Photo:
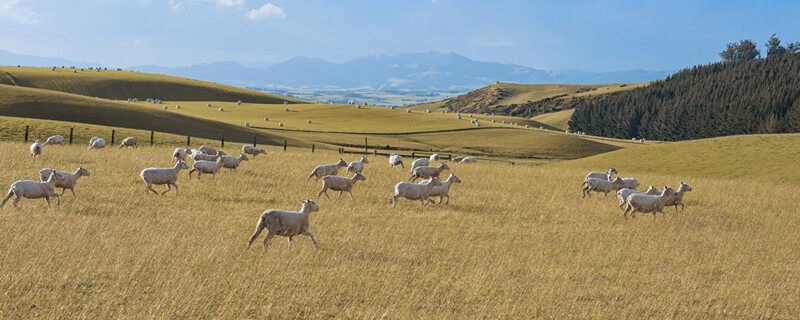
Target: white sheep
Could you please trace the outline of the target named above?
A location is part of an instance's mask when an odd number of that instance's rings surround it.
[[[216,161],[217,158],[221,157],[221,155],[210,155],[199,152],[198,152],[191,154],[191,158],[195,161]]]
[[[401,155],[394,154],[390,154],[389,158],[388,160],[391,167],[395,167],[397,165],[401,165],[402,168],[404,168],[403,159]]]
[[[360,157],[362,158],[358,161],[354,161],[350,163],[347,167],[347,171],[353,173],[361,173],[363,170],[365,164],[369,163],[368,159],[364,158],[366,157]]]
[[[177,148],[172,152],[172,157],[173,161],[185,161],[187,156],[191,151],[187,148]]]
[[[55,144],[62,145],[63,147],[64,139],[61,135],[55,135],[48,138],[43,145],[50,145]]]
[[[419,184],[408,182],[400,182],[395,185],[395,192],[392,201],[393,208],[396,204],[396,201],[400,196],[410,200],[419,200],[422,208],[429,201],[428,197],[435,186],[441,186],[441,181],[437,178],[433,178],[429,183]]]
[[[252,145],[245,145],[243,146],[242,147],[242,153],[245,154],[251,154],[254,159],[256,155],[261,154],[266,154],[265,150],[263,149],[258,148]]]
[[[447,180],[441,182],[441,185],[433,187],[428,196],[440,196],[438,203],[441,203],[444,198],[448,198],[445,204],[449,204],[449,191],[452,183],[461,183],[461,180],[454,174],[450,173],[450,175]],[[431,180],[425,180],[420,183],[426,184],[431,182]]]
[[[438,161],[440,157],[439,154],[433,153],[435,154],[433,154],[429,156],[429,160],[432,162],[434,161]]]
[[[95,139],[93,138],[90,142],[90,147],[89,145],[88,149],[101,149],[105,147],[106,143],[106,142],[104,139],[100,138]]]
[[[477,158],[473,157],[463,157],[465,158],[461,159],[460,163],[475,163],[477,162]]]
[[[634,178],[621,178],[621,179],[623,183],[623,188],[627,188],[635,190],[638,188],[639,184],[640,184],[638,180]]]
[[[426,166],[421,166],[414,169],[409,180],[413,182],[417,179],[429,179],[434,177],[438,178],[441,173],[445,170],[449,170],[450,169],[448,165],[442,162],[438,167]]]
[[[43,146],[41,142],[37,138],[31,145],[29,149],[32,157],[34,160],[37,156],[41,158],[43,151]]]
[[[665,204],[665,206],[674,206],[677,214],[678,210],[678,205],[682,206],[681,207],[681,213],[684,208],[684,204],[682,200],[683,194],[687,191],[692,191],[692,187],[691,187],[683,182],[680,182],[680,185],[676,192],[676,194],[670,197]],[[655,192],[658,192],[657,188]]]
[[[86,169],[77,165],[75,173],[70,173],[47,168],[40,171],[40,181],[43,182],[48,181],[53,174],[54,173],[58,173],[58,174],[55,180],[55,187],[59,187],[63,189],[59,195],[59,196],[63,195],[66,189],[70,189],[74,197],[76,197],[74,189],[79,178],[83,176],[90,176],[90,172]]]
[[[348,165],[344,160],[340,158],[340,159],[337,163],[329,165],[320,165],[315,167],[310,175],[307,179],[307,182],[311,177],[315,177],[318,180],[326,176],[333,175],[337,175],[340,168],[347,167]]]
[[[615,192],[623,187],[623,183],[621,179],[617,177],[613,181],[609,181],[604,179],[592,178],[587,179],[581,184],[582,190],[582,199],[588,195],[591,199],[591,191],[600,192],[604,193],[604,198],[607,196],[608,192]]]
[[[247,161],[249,160],[245,154],[241,154],[238,158],[226,155],[221,157],[223,160],[223,167],[226,168],[230,169],[230,171],[232,171],[238,168],[242,161]]]
[[[618,173],[616,169],[612,167],[611,167],[607,173],[603,172],[591,172],[586,176],[585,180],[587,180],[590,178],[602,179],[606,180],[611,181],[613,175]]]
[[[357,181],[365,181],[365,177],[362,173],[357,173],[351,178],[342,177],[336,176],[326,176],[322,178],[323,185],[322,188],[318,194],[318,198],[324,193],[328,198],[327,189],[340,192],[336,199],[338,199],[345,191],[349,193],[352,199],[354,199],[352,192],[352,189],[356,182]]]
[[[119,148],[128,147],[138,148],[137,145],[138,141],[137,138],[133,137],[127,137],[121,141],[121,143],[119,146]]]
[[[192,172],[197,172],[197,178],[199,179],[202,174],[211,174],[214,178],[216,173],[218,173],[219,169],[222,167],[223,157],[219,156],[216,161],[210,161],[204,160],[196,161],[192,164],[192,168],[188,174],[190,180]]]
[[[455,157],[454,157],[450,160],[457,163],[464,159],[464,156],[457,156]]]
[[[655,220],[657,212],[661,212],[663,217],[663,208],[669,199],[676,194],[675,190],[665,186],[665,188],[660,195],[630,194],[626,200],[627,205],[624,212],[624,216],[627,220],[627,213],[630,212],[632,217],[635,217],[635,212],[653,213],[653,219]]]
[[[302,235],[309,236],[316,248],[317,244],[313,235],[309,230],[310,223],[309,220],[310,213],[319,211],[319,206],[311,199],[304,200],[298,200],[302,203],[302,207],[299,212],[295,212],[272,209],[263,212],[259,219],[255,232],[251,237],[248,243],[249,248],[261,232],[266,228],[268,233],[264,240],[265,249],[270,239],[276,235],[287,237],[290,244],[293,236]]]
[[[645,192],[638,191],[634,189],[628,188],[623,188],[617,191],[616,193],[619,201],[619,205],[620,209],[623,209],[627,199],[629,195],[636,193],[641,194],[645,194],[649,195],[660,194],[656,187],[651,185],[647,191]]]
[[[203,146],[199,147],[198,150],[203,153],[209,155],[216,155],[218,154],[218,150],[212,147],[203,145],[205,146]]]
[[[423,166],[427,166],[430,164],[430,160],[427,158],[418,158],[412,162],[410,173],[413,173],[413,170],[418,167]]]
[[[48,180],[44,182],[25,180],[19,180],[13,183],[10,188],[5,199],[0,204],[1,209],[12,196],[17,196],[13,202],[14,207],[18,209],[18,202],[23,198],[34,199],[45,198],[49,208],[50,204],[51,206],[50,197],[56,197],[58,205],[60,205],[60,199],[59,195],[55,193],[55,180],[61,178],[59,173],[54,173]]]
[[[174,186],[176,195],[178,194],[178,187],[177,183],[178,174],[181,169],[189,169],[188,165],[182,161],[177,161],[174,167],[170,168],[148,168],[141,171],[140,175],[146,183],[145,192],[151,191],[157,195],[158,193],[151,185],[159,185],[166,184],[169,188],[160,195],[162,195],[171,190],[172,186]]]

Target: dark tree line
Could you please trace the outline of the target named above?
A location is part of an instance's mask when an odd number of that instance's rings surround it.
[[[729,46],[721,55],[726,61],[683,70],[649,86],[627,91],[567,101],[568,107],[577,107],[568,125],[572,131],[584,131],[591,134],[619,138],[643,138],[659,140],[682,140],[741,134],[800,132],[800,42],[783,47],[774,35],[767,44],[767,58],[757,59],[758,54],[753,42],[746,40]],[[724,53],[733,47],[734,53],[729,60]],[[743,42],[746,48],[741,48]]]

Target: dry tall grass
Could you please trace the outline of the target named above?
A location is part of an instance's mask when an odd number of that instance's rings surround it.
[[[339,154],[268,150],[268,154],[244,163],[236,173],[223,172],[215,179],[187,180],[186,170],[179,175],[180,195],[147,196],[138,171],[149,166],[169,167],[170,147],[86,151],[84,146],[46,147],[43,159],[32,162],[23,143],[0,142],[3,169],[0,174],[3,191],[16,179],[35,179],[43,167],[69,170],[79,163],[93,173],[78,182],[77,199],[66,193],[60,206],[47,209],[44,200],[23,200],[19,212],[8,204],[0,212],[0,318],[295,318],[299,317],[398,318],[792,318],[800,314],[800,248],[797,191],[794,185],[712,178],[694,178],[652,174],[637,176],[644,184],[673,185],[684,179],[695,188],[686,197],[686,213],[676,214],[670,207],[665,218],[642,215],[626,222],[614,199],[580,199],[579,186],[586,169],[518,166],[490,163],[450,166],[464,182],[453,187],[450,205],[432,205],[420,211],[417,202],[403,201],[394,209],[388,204],[395,182],[409,178],[407,170],[389,168],[385,158],[374,157],[364,170],[368,180],[355,185],[356,202],[345,196],[338,200],[317,199],[322,210],[311,215],[311,229],[320,245],[317,249],[302,235],[289,247],[284,237],[276,237],[266,250],[258,246],[244,248],[261,212],[270,208],[299,210],[298,199],[316,196],[320,182],[304,182],[313,165],[333,163]]]

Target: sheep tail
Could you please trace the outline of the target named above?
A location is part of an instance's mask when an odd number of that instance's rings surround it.
[[[254,233],[251,237],[248,243],[248,247],[250,247],[260,234],[267,226],[266,220],[266,216],[262,215],[259,219],[256,229]]]
[[[8,193],[4,200],[0,203],[0,207],[1,209],[12,196],[14,194],[13,189],[9,189]]]

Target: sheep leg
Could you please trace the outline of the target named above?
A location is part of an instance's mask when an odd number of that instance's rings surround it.
[[[402,166],[400,167],[404,169],[404,164],[402,162],[398,163]]]
[[[348,192],[352,200],[355,200],[353,195],[351,191],[349,189]]]
[[[343,193],[343,191],[340,191],[340,192],[337,197],[336,200],[338,200]]]
[[[70,188],[72,195],[73,193],[73,197],[76,198],[76,193],[75,195],[74,187],[72,187]],[[62,188],[62,192],[59,196],[63,195],[64,191]]]
[[[173,182],[172,184],[175,188],[175,193],[177,197],[178,194],[178,187],[177,183]]]
[[[276,232],[271,231],[270,230],[264,240],[263,245],[266,250],[269,241],[274,237],[275,233]]]
[[[446,197],[447,201],[446,199],[445,204],[449,204],[449,195],[444,196],[442,197]],[[440,204],[441,202],[441,197],[440,199]]]
[[[324,187],[323,188],[318,194],[318,198],[321,197],[322,194],[326,195],[326,197],[330,198],[326,191],[328,189]]]
[[[626,204],[628,205],[626,206],[623,214],[624,214],[624,217],[627,221],[628,217],[628,213],[631,208],[630,204]]]
[[[312,242],[316,248],[317,246],[318,248],[317,242],[316,242],[314,237],[312,233],[307,230],[306,230],[302,233],[305,235],[309,236],[311,238]]]
[[[154,189],[150,183],[147,183],[145,187],[146,194],[148,191],[152,191],[154,194],[158,195],[158,192]]]
[[[57,201],[57,205],[60,206],[60,195],[55,194],[54,196],[55,196]]]
[[[171,184],[168,183],[167,186],[169,188],[160,194],[163,195],[167,193],[167,192],[171,190]]]
[[[45,199],[48,205],[49,208],[51,206],[51,202],[49,196],[46,196]]]
[[[604,192],[603,200],[604,199],[607,197],[608,192]]]
[[[264,223],[263,219],[259,219],[259,223],[257,225],[256,229],[254,233],[251,237],[248,243],[248,246],[249,248],[258,236],[263,230],[266,226],[266,223]]]
[[[192,169],[188,172],[189,178],[190,181],[192,174],[192,172],[198,171],[195,169]],[[199,174],[198,172],[198,176],[199,178]]]
[[[392,206],[395,207],[396,205],[396,201],[398,197],[396,194],[394,197],[393,195],[392,202]]]
[[[684,205],[681,201],[680,206],[681,204],[681,210],[679,211],[683,212],[684,210]],[[676,211],[677,209],[677,204],[676,206]]]
[[[14,207],[18,209],[20,209],[19,208],[18,204],[22,197],[21,195],[15,193],[16,198],[15,199],[13,202]]]

